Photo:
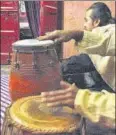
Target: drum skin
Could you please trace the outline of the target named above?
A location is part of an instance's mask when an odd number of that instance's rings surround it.
[[[43,109],[47,107],[46,105],[42,105],[43,107],[41,110],[39,106],[41,104],[40,100],[40,96],[31,96],[29,97],[20,99],[15,102],[8,107],[6,112],[1,135],[78,135],[77,130],[79,128],[80,122],[80,116],[76,115],[71,108],[67,108],[65,107],[60,110],[58,115],[53,115],[53,112],[47,113],[41,113]],[[36,108],[38,109],[35,111],[33,110],[32,112],[32,108]],[[48,109],[50,109],[49,107]],[[43,116],[44,114],[44,118]]]
[[[30,43],[29,48],[27,44],[25,46],[25,40],[24,42],[18,42],[18,47],[16,43],[15,43],[13,47],[15,47],[13,50],[12,60],[10,76],[9,87],[11,97],[12,101],[14,101],[22,97],[37,95],[38,95],[42,92],[46,91],[55,90],[60,88],[60,82],[61,78],[60,73],[60,67],[58,59],[54,46],[49,44],[50,45],[42,46],[39,41],[38,43],[39,45],[31,45],[31,42],[28,43]],[[23,45],[19,45],[22,44],[23,43]]]

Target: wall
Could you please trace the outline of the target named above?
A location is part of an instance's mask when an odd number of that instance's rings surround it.
[[[63,12],[64,19],[63,23],[63,27],[65,30],[74,29],[82,29],[83,27],[85,12],[88,7],[93,3],[96,1],[65,1],[64,4],[63,9],[64,7]],[[74,41],[69,41],[69,42],[64,44],[63,47],[63,58],[65,58],[78,53],[77,52],[76,50],[75,52]],[[111,10],[112,12],[112,16],[115,16],[115,2],[113,1],[105,1],[105,2]],[[103,0],[102,2],[104,2]]]

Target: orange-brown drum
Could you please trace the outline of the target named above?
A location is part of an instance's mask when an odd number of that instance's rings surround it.
[[[60,80],[61,80],[59,63],[55,48],[54,43],[53,41],[49,40],[43,41],[39,41],[35,39],[29,39],[25,40],[20,40],[14,43],[12,47],[13,48],[13,52],[11,68],[10,79],[9,83],[10,93],[12,101],[14,101],[18,99],[19,98],[28,96],[37,95],[44,91],[55,90],[59,88],[60,88]]]
[[[49,108],[44,104],[41,104],[41,97],[37,96],[32,96],[34,97],[28,97],[22,98],[16,101],[9,107],[7,109],[4,121],[1,135],[81,135],[77,133],[77,129],[79,129],[80,123],[80,116],[75,114],[71,108],[65,107],[61,107],[58,111],[57,109],[57,113]],[[44,110],[48,109],[47,110],[47,111]]]

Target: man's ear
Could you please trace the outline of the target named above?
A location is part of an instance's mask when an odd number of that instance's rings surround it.
[[[94,22],[94,27],[98,27],[100,23],[100,19],[95,19]]]

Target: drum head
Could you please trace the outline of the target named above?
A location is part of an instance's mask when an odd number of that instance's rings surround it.
[[[54,44],[54,41],[50,40],[38,41],[40,40],[34,39],[26,39],[24,40],[20,40],[12,44],[13,51],[14,50],[23,51],[26,50],[24,51],[28,50],[27,51],[31,50],[29,51],[33,50],[37,51],[38,49],[40,51],[44,49],[48,49],[53,48]]]
[[[65,107],[61,107],[63,108],[59,111],[58,112],[59,115],[55,115],[48,113],[43,112],[42,109],[40,109],[41,106],[39,105],[42,105],[40,96],[36,96],[32,97],[28,97],[17,100],[15,103],[13,103],[10,109],[10,115],[14,122],[15,122],[20,125],[26,129],[30,130],[34,132],[43,133],[69,133],[76,130],[78,127],[79,129],[80,121],[80,117],[74,114],[73,110],[71,108]],[[44,104],[43,103],[43,108],[47,108],[48,107]]]

